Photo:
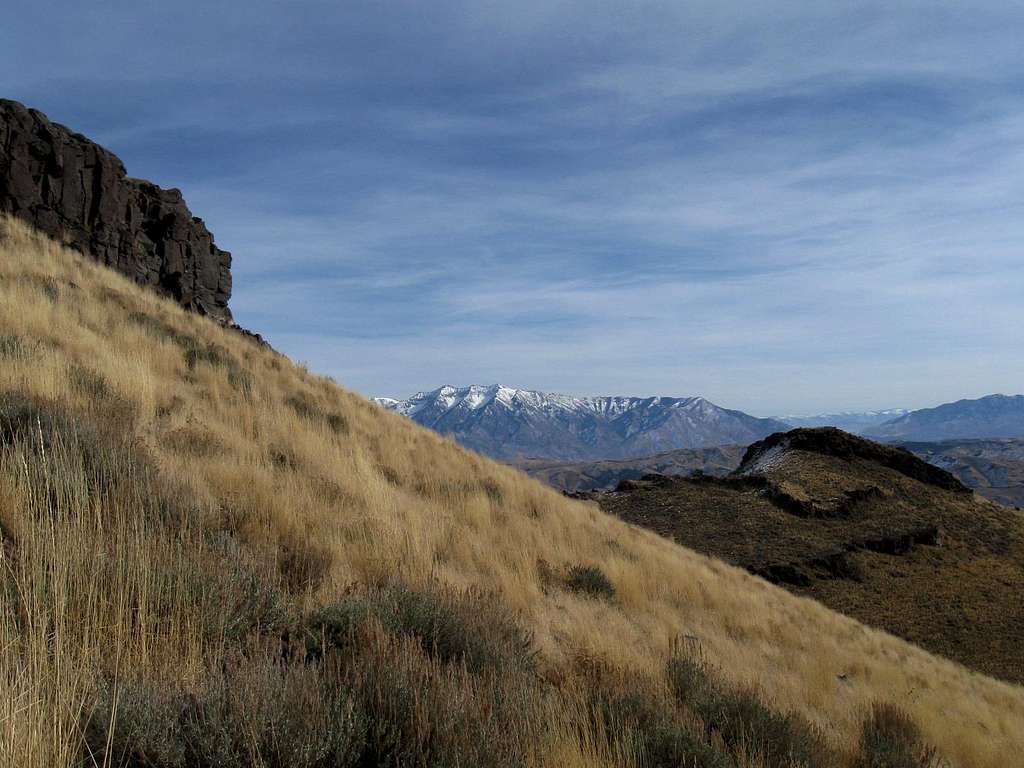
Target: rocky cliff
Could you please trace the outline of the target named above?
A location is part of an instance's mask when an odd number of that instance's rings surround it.
[[[115,155],[81,135],[49,120],[43,113],[13,101],[0,99],[0,211],[15,215],[48,234],[145,284],[163,291],[188,308],[229,323],[231,319],[228,303],[231,291],[230,254],[218,248],[202,220],[192,215],[178,189],[163,189],[147,181],[129,178],[121,161]]]

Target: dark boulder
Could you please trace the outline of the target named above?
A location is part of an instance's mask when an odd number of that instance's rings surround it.
[[[147,181],[127,177],[123,164],[115,155],[81,135],[51,121],[40,112],[13,101],[0,99],[0,212],[12,214],[53,237],[144,284],[168,294],[185,307],[228,323],[232,319],[227,305],[231,292],[230,254],[216,247],[212,236],[201,219],[192,216],[178,189],[163,189]]]

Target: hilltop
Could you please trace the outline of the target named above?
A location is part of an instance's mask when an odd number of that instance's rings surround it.
[[[740,443],[747,444],[787,426],[771,419],[760,419],[738,411],[723,408],[701,397],[575,397],[496,385],[474,386],[460,388],[445,386],[429,392],[421,392],[404,401],[378,397],[378,403],[442,434],[451,435],[463,445],[492,457],[503,459],[543,458],[569,460],[598,460],[642,457],[679,448],[698,448]]]
[[[568,498],[369,402],[246,339],[9,220],[0,220],[0,515],[3,588],[0,592],[0,753],[13,765],[42,768],[83,765],[218,766],[433,765],[863,766],[881,747],[920,757],[929,741],[958,766],[999,766],[1024,747],[1024,690],[975,673],[717,561]]]
[[[976,496],[951,475],[904,450],[871,442],[828,427],[779,433],[749,447],[738,469],[728,477],[671,478],[650,475],[643,481],[623,483],[617,492],[593,495],[603,509],[685,545],[743,567],[779,585],[978,670],[1016,682],[1024,682],[1024,662],[1016,650],[1024,646],[1024,609],[1018,598],[1024,588],[1024,515]]]

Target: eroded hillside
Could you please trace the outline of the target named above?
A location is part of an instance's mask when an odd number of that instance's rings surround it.
[[[597,496],[602,507],[624,519],[657,531],[684,545],[744,567],[780,585],[979,670],[1019,683],[1024,679],[1024,607],[1018,597],[1024,589],[1024,514],[974,495],[955,478],[910,453],[830,429],[803,429],[772,437],[750,447],[738,471],[728,478],[660,478],[626,485],[622,492]]]
[[[514,470],[475,455],[204,318],[195,316],[6,219],[0,249],[0,483],[3,580],[0,606],[0,755],[18,766],[653,765],[764,766],[869,764],[866,756],[897,742],[917,761],[924,748],[891,704],[908,712],[929,742],[956,766],[1000,766],[1024,748],[1024,690],[975,673],[584,504],[569,500]]]

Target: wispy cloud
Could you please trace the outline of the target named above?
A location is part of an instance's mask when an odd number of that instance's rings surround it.
[[[929,404],[949,398],[1020,388],[1024,223],[1024,94],[1018,32],[1024,13],[1009,3],[859,3],[842,6],[789,2],[761,10],[747,3],[446,2],[221,4],[168,9],[159,3],[26,9],[0,35],[9,92],[108,144],[123,156],[131,173],[183,188],[190,203],[236,256],[235,314],[281,347],[365,393],[402,395],[443,382],[497,382],[578,393],[697,394],[760,413]],[[55,54],[40,58],[30,49],[43,13]]]

